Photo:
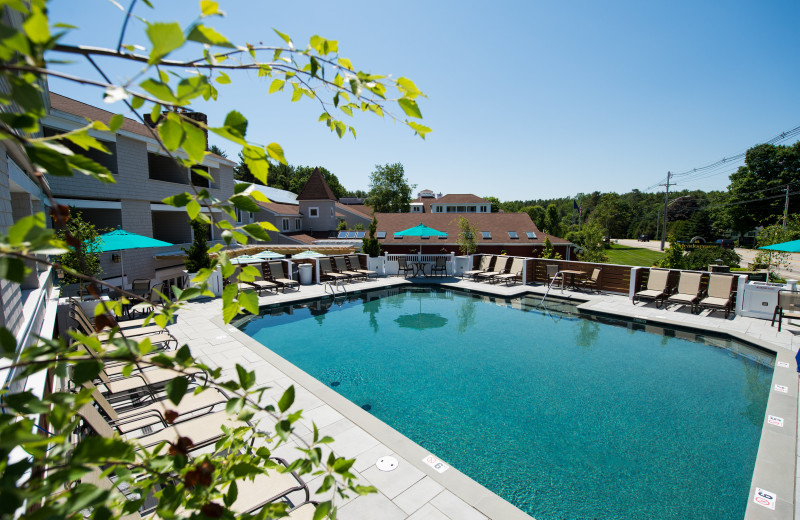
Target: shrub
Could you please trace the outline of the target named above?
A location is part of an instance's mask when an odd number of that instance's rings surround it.
[[[209,226],[197,220],[192,220],[191,225],[194,233],[193,241],[189,249],[182,248],[183,251],[187,253],[187,257],[185,261],[185,265],[188,272],[193,273],[197,273],[202,269],[211,267],[211,260],[208,254],[209,249],[207,243],[207,239]]]

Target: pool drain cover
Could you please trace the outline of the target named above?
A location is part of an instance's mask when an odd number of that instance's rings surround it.
[[[397,459],[391,456],[384,456],[379,459],[376,463],[377,468],[382,471],[386,472],[391,471],[397,468],[398,464]]]

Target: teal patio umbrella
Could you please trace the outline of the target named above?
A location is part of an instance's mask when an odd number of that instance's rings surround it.
[[[308,250],[292,255],[293,260],[294,259],[317,258],[326,256],[322,254],[315,251]]]
[[[800,252],[800,240],[795,240],[782,243],[759,247],[758,249],[763,250],[777,251],[784,252]]]
[[[121,275],[121,285],[124,290],[124,264],[122,251],[130,249],[173,246],[174,244],[149,237],[128,232],[119,228],[115,230],[101,235],[92,243],[85,244],[88,252],[107,252],[120,251]]]
[[[265,250],[253,255],[253,258],[264,259],[268,259],[283,258],[284,255],[274,252],[270,250]]]
[[[414,227],[398,232],[393,235],[397,236],[424,237],[433,237],[448,236],[448,234],[444,232],[433,229],[421,223]],[[421,254],[422,243],[420,240],[420,249],[419,253]]]

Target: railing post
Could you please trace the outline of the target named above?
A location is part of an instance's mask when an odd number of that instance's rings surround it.
[[[640,267],[631,267],[631,272],[629,286],[629,298],[633,303],[634,296],[636,292],[637,274],[644,268]]]

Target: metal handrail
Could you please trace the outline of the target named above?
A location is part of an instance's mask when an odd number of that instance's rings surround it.
[[[557,281],[560,276],[561,280],[561,290],[563,294],[565,280],[564,275],[562,271],[557,271],[549,285],[544,296],[543,297],[540,303],[544,303],[545,300],[549,293],[549,292],[553,285]]]
[[[340,287],[341,291],[344,292],[345,296],[347,295],[347,291],[345,287],[342,279],[334,279],[336,280],[329,281],[324,283],[325,291],[327,295],[329,287],[331,291],[331,296],[335,298],[336,296],[336,286]]]

